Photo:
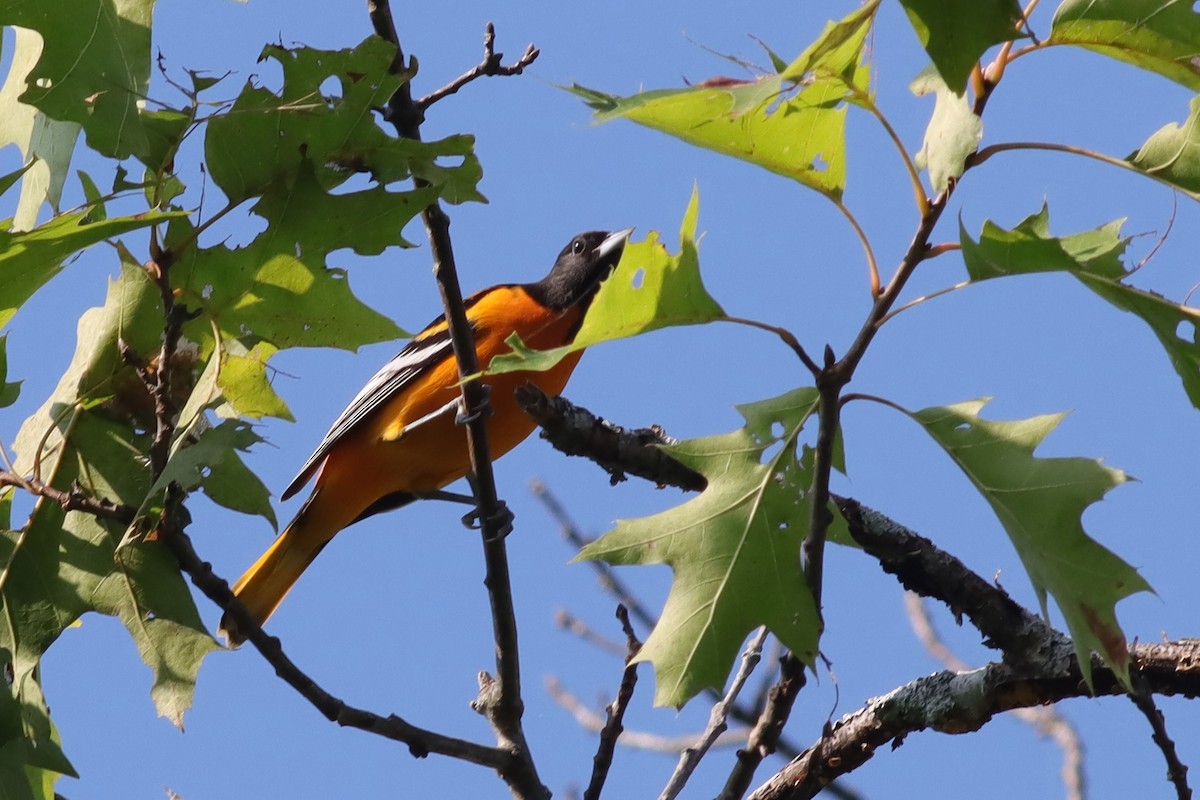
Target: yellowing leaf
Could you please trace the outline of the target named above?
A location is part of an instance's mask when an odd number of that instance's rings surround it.
[[[697,497],[657,515],[618,522],[616,529],[584,548],[578,558],[597,559],[613,564],[670,565],[675,577],[660,619],[636,658],[655,665],[657,705],[681,706],[704,688],[720,689],[727,678],[742,642],[752,629],[764,624],[798,657],[811,664],[816,654],[819,618],[800,566],[800,547],[808,524],[807,490],[811,480],[811,451],[798,458],[796,437],[817,408],[818,394],[814,388],[800,388],[776,398],[738,407],[748,423],[744,428],[722,435],[686,441],[668,449],[672,456],[707,477],[708,487]]]
[[[694,189],[680,229],[681,253],[672,256],[659,241],[657,232],[651,232],[645,241],[628,243],[614,274],[605,281],[591,305],[579,332],[571,345],[544,351],[529,350],[516,335],[508,341],[514,352],[493,358],[486,371],[493,374],[522,370],[543,371],[549,369],[570,353],[598,343],[629,337],[664,327],[704,323],[724,316],[723,310],[707,292],[700,278],[696,233],[698,214],[698,190]]]
[[[1090,652],[1098,652],[1128,688],[1128,654],[1115,611],[1117,601],[1150,587],[1136,570],[1084,532],[1081,517],[1086,508],[1127,479],[1125,473],[1086,458],[1037,458],[1034,451],[1065,415],[1049,415],[1013,422],[992,422],[978,416],[986,401],[976,400],[943,407],[926,408],[911,415],[953,459],[989,503],[1020,556],[1045,614],[1047,593],[1053,595],[1067,623],[1085,680],[1091,681]]]
[[[868,91],[866,70],[862,68],[863,45],[879,2],[872,0],[837,24],[829,24],[819,38],[782,72],[748,81],[717,79],[686,88],[649,91],[623,98],[576,85],[569,88],[595,110],[598,122],[622,117],[679,138],[691,144],[742,159],[799,182],[839,201],[845,188],[845,103]]]

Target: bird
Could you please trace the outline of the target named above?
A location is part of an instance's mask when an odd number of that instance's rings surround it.
[[[337,533],[364,518],[426,498],[451,497],[442,488],[470,472],[469,456],[464,428],[456,422],[460,407],[460,378],[446,318],[441,315],[420,332],[371,378],[338,417],[281,496],[287,501],[315,478],[315,487],[295,517],[231,589],[253,620],[260,626],[272,615],[299,577]],[[633,228],[613,232],[591,231],[577,235],[561,250],[548,274],[537,282],[500,284],[476,292],[464,301],[481,367],[510,349],[505,341],[515,332],[529,348],[546,350],[572,343],[602,282],[614,272]],[[513,398],[516,388],[529,381],[550,395],[561,393],[583,353],[578,349],[544,372],[518,371],[479,378],[489,389],[491,413],[486,422],[491,454],[497,459],[522,442],[536,427]],[[246,633],[227,610],[217,630],[233,648],[245,641]]]

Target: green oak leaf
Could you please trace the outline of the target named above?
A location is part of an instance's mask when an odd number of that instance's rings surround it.
[[[1048,594],[1053,595],[1068,625],[1085,679],[1091,683],[1090,652],[1098,652],[1128,689],[1129,685],[1129,660],[1125,638],[1116,619],[1115,604],[1123,598],[1151,588],[1135,569],[1085,533],[1081,518],[1085,509],[1128,478],[1123,472],[1087,458],[1037,458],[1033,452],[1066,415],[1046,415],[1019,421],[992,422],[978,416],[987,400],[973,400],[949,406],[929,408],[910,414],[959,466],[991,506],[1021,558],[1045,614]]]
[[[818,391],[805,387],[775,398],[738,407],[748,424],[732,433],[681,442],[667,449],[671,455],[708,478],[708,486],[699,496],[664,512],[645,518],[618,521],[617,528],[584,548],[577,558],[602,560],[615,565],[670,565],[675,576],[660,619],[635,660],[653,662],[656,676],[655,705],[681,706],[705,688],[721,689],[743,642],[752,629],[765,624],[796,656],[811,665],[817,651],[820,621],[801,568],[800,548],[810,518],[805,492],[811,483],[811,450],[797,458],[796,437],[818,406]]]
[[[186,216],[184,211],[150,211],[139,214],[92,221],[87,209],[58,215],[36,228],[21,232],[0,229],[0,328],[8,323],[23,303],[48,281],[60,272],[69,258],[87,247],[123,234]],[[8,227],[0,222],[0,228]]]
[[[283,85],[279,95],[249,81],[228,112],[212,119],[206,128],[205,151],[209,173],[232,203],[264,193],[269,187],[291,183],[299,172],[314,165],[317,181],[325,189],[333,188],[357,173],[365,172],[384,185],[415,175],[428,179],[448,202],[483,201],[475,186],[483,173],[473,152],[473,138],[461,135],[429,143],[387,135],[374,116],[408,77],[390,73],[396,47],[373,35],[351,50],[328,51],[304,47],[290,49],[268,44],[259,59],[276,61],[283,70]],[[324,97],[320,86],[331,77],[340,83],[341,97]],[[454,164],[440,163],[449,157]]]
[[[62,752],[58,734],[44,707],[37,709],[23,708],[6,682],[0,689],[0,795],[7,800],[55,800],[53,788],[57,778],[63,775],[79,777]],[[31,711],[39,716],[38,728],[46,731],[45,736],[26,736],[28,728],[24,718],[31,716]],[[12,664],[11,653],[0,647],[0,667],[7,673]],[[38,741],[40,746],[34,746],[34,741]]]
[[[8,575],[0,596],[4,617],[15,622],[0,628],[0,647],[12,652],[15,693],[22,704],[39,703],[35,683],[40,656],[53,641],[82,615],[92,610],[121,619],[154,677],[151,694],[159,713],[179,725],[192,697],[195,679],[202,657],[219,647],[205,630],[175,559],[159,542],[148,542],[117,549],[126,526],[79,512],[65,513],[57,503],[42,502],[37,506],[23,540],[13,532],[0,535],[0,570]],[[162,327],[160,291],[144,270],[124,264],[120,278],[110,283],[106,305],[86,312],[80,319],[76,353],[50,397],[20,428],[14,446],[19,474],[34,474],[63,491],[77,482],[88,495],[137,507],[151,487],[143,455],[150,445],[147,421],[136,416],[136,390],[146,394],[134,369],[123,357],[118,339],[133,353],[151,353],[158,346]],[[42,731],[34,741],[39,747],[46,734]]]
[[[7,356],[6,349],[7,339],[6,335],[0,337],[0,409],[13,404],[19,395],[21,381],[7,382]]]
[[[694,189],[680,228],[681,252],[673,256],[659,241],[657,233],[651,232],[645,241],[627,244],[614,274],[603,283],[571,345],[544,351],[529,350],[515,335],[508,341],[514,352],[494,357],[486,372],[492,374],[522,370],[541,371],[549,369],[570,353],[598,343],[637,335],[664,327],[705,323],[723,317],[725,313],[703,286],[700,275],[696,233],[698,214],[698,190]]]
[[[192,435],[176,438],[166,466],[156,482],[149,489],[138,511],[138,518],[158,519],[163,512],[167,487],[175,483],[187,492],[201,488],[214,502],[237,511],[262,516],[275,527],[278,523],[269,501],[270,493],[258,477],[244,465],[237,453],[248,451],[251,446],[262,441],[247,422],[230,419]],[[136,523],[127,532],[123,544],[138,540],[141,526]]]
[[[1018,0],[974,0],[968,4],[956,0],[900,0],[909,19],[937,72],[953,94],[964,94],[969,74],[989,47],[1021,36],[1017,26],[1024,17]]]
[[[90,147],[104,155],[120,159],[143,150],[147,141],[139,119],[138,104],[146,98],[151,72],[151,22],[154,0],[38,0],[34,2],[8,2],[0,5],[0,25],[10,25],[37,31],[43,38],[43,48],[36,64],[25,78],[26,87],[19,102],[37,109],[49,119],[74,123],[83,127]]]
[[[1200,91],[1200,62],[1195,58],[1200,49],[1200,16],[1191,3],[1167,0],[1064,0],[1055,13],[1049,43],[1076,45],[1159,74],[1194,91]]]
[[[910,90],[917,96],[935,93],[935,107],[926,130],[922,147],[915,159],[916,166],[927,170],[935,192],[943,191],[964,172],[967,157],[976,151],[982,136],[982,119],[973,112],[964,90],[956,91],[948,87],[936,69],[928,67],[910,84]]]
[[[213,324],[225,339],[267,340],[274,348],[328,346],[355,349],[364,344],[400,338],[404,333],[390,320],[366,306],[353,295],[344,272],[326,267],[328,254],[346,247],[362,255],[376,255],[389,246],[405,246],[401,229],[437,195],[434,188],[391,193],[381,187],[331,196],[320,186],[311,166],[298,171],[293,183],[271,185],[252,210],[267,221],[267,228],[245,247],[188,248],[171,272],[188,306],[203,313],[185,329],[194,342],[211,342]],[[168,244],[185,239],[193,233],[190,224],[180,223],[168,234]]]
[[[1194,199],[1200,199],[1200,130],[1200,96],[1191,100],[1188,118],[1183,124],[1169,123],[1153,134],[1137,152],[1128,156],[1127,161],[1135,168],[1190,195]]]
[[[867,91],[868,72],[863,64],[864,43],[879,3],[872,0],[836,25],[831,23],[817,40],[781,72],[746,81],[716,79],[681,89],[653,90],[622,98],[577,85],[568,88],[596,112],[597,123],[621,117],[679,138],[691,144],[741,159],[800,182],[839,202],[845,188],[845,104]]]
[[[969,276],[975,281],[1010,275],[1049,271],[1065,271],[1111,304],[1140,318],[1149,326],[1166,351],[1192,404],[1200,409],[1200,311],[1122,282],[1128,274],[1122,262],[1129,239],[1120,235],[1123,220],[1114,221],[1093,230],[1058,238],[1049,233],[1049,209],[1044,205],[1040,212],[1025,219],[1012,230],[1004,230],[990,221],[985,222],[978,243],[972,240],[960,223],[960,241]]]

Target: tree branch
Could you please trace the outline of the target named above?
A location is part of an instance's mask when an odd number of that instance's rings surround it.
[[[514,769],[517,756],[509,751],[443,735],[412,725],[396,715],[382,716],[347,704],[324,689],[305,673],[285,654],[278,638],[266,634],[234,596],[227,582],[214,573],[210,564],[200,559],[187,535],[175,521],[175,516],[180,513],[179,497],[168,499],[167,515],[158,529],[158,538],[174,555],[195,586],[207,597],[232,616],[247,639],[275,669],[277,675],[291,686],[329,720],[342,726],[353,727],[406,744],[414,757],[422,758],[432,753],[448,756],[495,769],[502,774]]]
[[[692,491],[702,491],[707,485],[707,479],[670,457],[659,445],[675,443],[659,426],[628,430],[605,420],[559,396],[550,397],[529,382],[517,389],[515,396],[518,403],[529,416],[543,428],[541,436],[566,455],[586,457],[608,471],[612,485],[622,481],[630,474],[650,480],[661,486],[670,485]]]
[[[415,105],[423,112],[436,102],[456,92],[469,83],[481,77],[519,75],[539,57],[541,51],[531,43],[517,62],[509,66],[502,66],[503,53],[494,53],[495,32],[493,23],[489,21],[485,26],[484,47],[484,56],[480,64],[439,89],[415,101]]]
[[[513,754],[514,760],[500,773],[516,797],[550,797],[549,791],[540,781],[521,724],[524,706],[521,694],[518,637],[504,537],[511,528],[511,514],[498,498],[485,423],[489,408],[485,385],[474,379],[461,384],[462,412],[460,420],[465,426],[471,466],[470,481],[474,492],[486,566],[486,584],[492,613],[496,660],[496,680],[481,675],[481,690],[473,707],[488,718],[501,748]],[[436,199],[421,212],[433,256],[435,277],[440,291],[460,377],[465,378],[479,372],[472,329],[467,318],[458,278],[449,228],[449,220]],[[401,138],[421,139],[422,108],[413,100],[410,80],[404,82],[389,101],[386,116]],[[405,60],[388,0],[368,0],[368,11],[377,34],[397,47],[392,70],[401,71]],[[414,185],[421,189],[429,183],[414,175]]]
[[[898,748],[909,734],[928,729],[955,734],[978,730],[1000,712],[1078,697],[1091,697],[1075,661],[1065,667],[1052,658],[1036,672],[1021,672],[1006,664],[996,663],[968,672],[943,671],[911,682],[882,697],[871,700],[863,708],[839,720],[830,731],[752,794],[751,800],[798,800],[815,796],[830,780],[857,769],[886,744]],[[1200,641],[1188,640],[1157,645],[1132,644],[1129,649],[1134,667],[1142,672],[1154,692],[1200,698]],[[1094,696],[1125,694],[1115,676],[1097,658],[1093,663]]]

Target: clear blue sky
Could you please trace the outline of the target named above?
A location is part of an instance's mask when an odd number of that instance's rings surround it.
[[[779,177],[626,123],[591,127],[585,107],[554,85],[575,82],[621,95],[739,71],[704,48],[766,61],[750,34],[789,58],[852,3],[487,3],[397,4],[397,22],[406,50],[421,60],[417,91],[426,92],[479,61],[484,22],[496,22],[499,48],[514,57],[532,40],[543,54],[526,76],[478,82],[431,111],[426,136],[474,132],[490,204],[450,208],[464,289],[540,277],[571,234],[592,228],[658,230],[672,243],[692,185],[700,186],[701,267],[710,291],[730,313],[789,327],[812,353],[845,350],[869,306],[860,249],[843,219],[823,197]],[[917,408],[991,395],[991,419],[1075,410],[1038,454],[1098,456],[1140,478],[1085,515],[1089,532],[1136,566],[1159,593],[1136,596],[1118,608],[1127,635],[1145,640],[1197,635],[1195,444],[1200,425],[1165,355],[1142,322],[1114,310],[1067,277],[1045,275],[969,288],[900,315],[880,335],[851,387]],[[246,797],[505,797],[505,787],[488,771],[442,758],[415,761],[402,746],[329,724],[277,678],[253,649],[214,654],[205,665],[183,735],[153,713],[149,673],[117,621],[91,616],[61,638],[44,661],[44,685],[68,755],[84,778],[58,785],[67,797],[153,798],[169,787],[188,800]],[[494,666],[478,539],[458,524],[458,507],[424,504],[357,525],[325,551],[268,625],[299,664],[331,691],[355,704],[468,738],[491,742],[487,724],[469,709],[477,671]],[[572,555],[528,489],[531,478],[544,477],[588,533],[681,501],[681,493],[628,482],[612,489],[601,470],[532,439],[498,464],[499,489],[518,517],[510,545],[521,634],[528,735],[544,781],[557,793],[586,783],[595,741],[550,700],[541,684],[551,674],[588,702],[615,691],[621,664],[552,625],[560,606],[616,638],[613,603]],[[583,360],[566,396],[623,425],[661,424],[679,438],[724,432],[740,424],[732,405],[774,396],[809,379],[790,351],[765,334],[725,325],[667,331],[594,349]],[[962,475],[910,421],[878,405],[853,404],[843,417],[849,475],[836,488],[919,530],[1032,606],[1030,584],[999,525]],[[1164,123],[1186,117],[1188,92],[1156,76],[1062,47],[1014,63],[985,115],[984,139],[1071,142],[1123,157]],[[834,668],[804,690],[786,734],[798,744],[813,741],[825,721],[938,667],[911,635],[896,582],[860,553],[833,549],[826,572],[826,653]],[[970,173],[933,240],[956,240],[958,214],[974,234],[987,217],[1009,227],[1048,201],[1053,231],[1066,234],[1126,216],[1135,260],[1148,250],[1173,213],[1169,190],[1108,167],[1059,155],[1007,154]],[[266,42],[352,47],[371,31],[363,3],[255,2],[161,4],[154,42],[171,69],[231,70],[229,97],[252,75],[277,86],[276,67],[254,61]],[[1007,717],[970,736],[913,735],[899,751],[882,753],[847,781],[870,797],[1060,795],[1059,752]],[[360,351],[292,351],[277,358],[279,389],[299,422],[268,422],[250,464],[276,493],[283,488],[343,405],[399,345],[390,342]],[[10,377],[26,379],[20,404],[0,412],[0,436],[8,437],[53,386],[75,345],[62,322],[99,303],[116,258],[98,247],[43,290],[10,326]],[[1084,732],[1092,797],[1165,796],[1164,766],[1143,719],[1128,701],[1108,699],[1061,706]],[[877,124],[851,110],[847,202],[867,227],[886,277],[902,254],[917,223],[908,184]],[[333,254],[359,296],[412,331],[439,310],[426,246],[367,260]],[[905,90],[926,60],[897,3],[884,3],[872,44],[879,103],[914,153],[933,103]],[[266,523],[216,509],[197,497],[191,534],[202,555],[232,579],[272,540]],[[1181,198],[1174,233],[1138,281],[1178,300],[1197,281],[1197,207]],[[620,750],[610,780],[610,798],[655,796],[674,766],[674,757]],[[699,700],[680,712],[651,708],[651,671],[645,666],[626,727],[675,735],[701,730],[708,708]],[[1185,760],[1200,751],[1200,717],[1183,702],[1161,701]],[[909,297],[957,283],[966,276],[957,255],[922,266]],[[966,660],[988,660],[977,635],[934,607],[937,625]],[[685,797],[711,797],[733,761],[730,749],[710,755]],[[625,571],[651,605],[665,597],[668,573],[663,569]],[[225,234],[246,242],[261,224],[239,215]],[[220,612],[201,597],[200,612],[214,629]],[[278,508],[282,520],[296,513],[299,497]],[[12,151],[0,153],[2,172],[17,162]]]

